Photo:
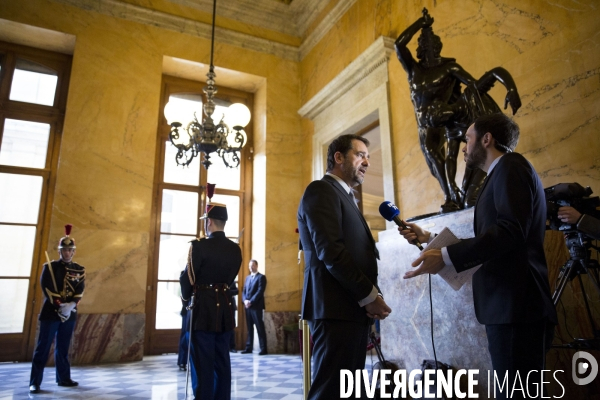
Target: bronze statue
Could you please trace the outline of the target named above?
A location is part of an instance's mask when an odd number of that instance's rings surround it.
[[[399,35],[394,44],[398,58],[408,75],[409,87],[417,121],[420,145],[430,171],[437,179],[444,193],[445,201],[441,208],[440,213],[454,211],[473,206],[476,200],[478,191],[486,174],[479,169],[474,171],[466,169],[461,190],[455,182],[457,160],[460,144],[469,125],[480,115],[501,112],[499,107],[487,92],[491,89],[497,81],[501,82],[507,90],[504,107],[510,105],[514,115],[521,106],[521,101],[514,82],[508,71],[500,67],[490,70],[477,80],[461,67],[454,58],[441,57],[442,43],[440,37],[434,34],[432,29],[433,19],[424,7],[422,16]],[[416,54],[418,61],[414,59],[407,46],[415,34],[421,30]],[[466,87],[461,92],[461,84]]]

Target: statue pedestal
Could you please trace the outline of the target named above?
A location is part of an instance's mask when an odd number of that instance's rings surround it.
[[[408,244],[394,228],[379,233],[379,241],[377,245],[380,255],[378,281],[386,302],[392,309],[390,316],[381,323],[381,335],[382,351],[387,360],[396,362],[402,368],[408,370],[419,369],[424,359],[434,359],[431,338],[431,327],[428,276],[424,275],[407,280],[403,279],[404,273],[411,269],[411,262],[417,258],[420,252],[416,246]],[[433,329],[437,359],[458,369],[478,369],[479,399],[487,399],[487,373],[492,369],[484,326],[478,323],[474,313],[471,282],[467,283],[460,290],[455,291],[437,275],[431,275],[431,287],[433,302]],[[448,214],[443,214],[415,221],[419,225],[432,232],[439,232],[447,226],[459,238],[473,237],[473,208]]]

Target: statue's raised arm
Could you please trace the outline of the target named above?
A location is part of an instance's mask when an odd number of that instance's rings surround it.
[[[408,44],[412,39],[416,33],[425,28],[431,28],[434,21],[432,17],[428,13],[427,9],[423,8],[423,17],[419,18],[399,35],[395,42],[395,48],[398,59],[406,71],[410,73],[415,63],[417,62],[407,47]],[[420,52],[418,48],[416,52]]]
[[[501,67],[497,67],[487,72],[477,80],[477,88],[480,93],[487,93],[497,81],[503,84],[507,91],[504,104],[504,109],[507,109],[509,103],[511,106],[513,116],[522,105],[517,89],[516,85],[512,77],[508,71]]]

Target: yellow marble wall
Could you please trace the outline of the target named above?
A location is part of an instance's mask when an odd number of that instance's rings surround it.
[[[24,1],[1,0],[0,18],[76,35],[76,41],[51,222],[49,249],[54,249],[65,223],[73,223],[78,246],[76,259],[88,269],[85,298],[80,307],[82,314],[144,313],[151,234],[155,156],[163,55],[205,63],[209,63],[210,41],[201,38],[143,24],[69,5],[67,1],[33,0]],[[296,245],[296,205],[293,201],[301,196],[300,118],[296,112],[300,106],[298,62],[216,42],[214,65],[267,78],[254,109],[262,111],[254,117],[254,130],[259,140],[255,157],[266,160],[255,177],[265,189],[262,194],[263,212],[255,217],[256,222],[264,226],[262,237],[253,239],[253,246],[264,253],[261,264],[269,278],[267,307],[271,311],[298,310],[298,278],[294,265],[296,252],[288,250]],[[145,7],[155,5],[163,12],[203,20],[201,13],[163,1],[154,2],[130,1],[133,5]],[[280,42],[287,43],[296,39],[278,37]],[[278,296],[290,292],[296,295]],[[245,264],[241,271],[248,273]]]
[[[253,247],[269,279],[267,294],[267,311],[296,311],[300,308],[301,270],[297,264],[296,208],[303,189],[311,179],[311,123],[298,117],[297,111],[381,35],[394,38],[419,16],[424,5],[435,18],[434,30],[444,41],[443,56],[454,57],[468,71],[477,77],[492,67],[503,66],[514,75],[524,104],[516,119],[524,133],[517,149],[530,159],[546,185],[572,181],[588,185],[600,193],[600,141],[598,137],[600,51],[597,23],[600,16],[594,0],[556,2],[505,0],[430,0],[419,2],[401,2],[393,0],[358,0],[301,62],[216,42],[216,66],[267,78],[258,97],[260,115],[255,115],[256,155],[261,167],[255,170],[255,185],[260,186],[254,218],[262,234],[253,236]],[[73,223],[78,246],[77,259],[88,268],[88,287],[81,313],[145,313],[146,283],[149,255],[156,135],[163,55],[209,63],[209,40],[68,5],[68,0],[0,0],[0,18],[76,35],[76,41],[48,248],[52,250],[65,222]],[[436,211],[443,200],[437,182],[428,172],[417,141],[416,126],[405,73],[396,59],[388,61],[397,201],[405,217]],[[128,0],[131,5],[156,8],[165,13],[210,22],[210,15],[162,0]],[[298,39],[241,25],[228,20],[219,20],[219,24],[288,45],[299,45]],[[494,88],[493,96],[502,103],[503,90]],[[324,18],[322,14],[309,28],[314,29]],[[338,3],[333,0],[323,13]]]
[[[309,100],[381,35],[393,38],[419,17],[424,6],[436,20],[433,27],[444,43],[442,56],[454,58],[469,72],[477,78],[492,67],[501,66],[513,74],[524,105],[516,115],[522,134],[517,150],[530,160],[540,175],[546,187],[562,182],[578,182],[600,193],[600,141],[598,137],[600,108],[600,62],[598,22],[600,11],[595,0],[576,2],[561,0],[550,4],[544,1],[494,0],[431,0],[419,2],[401,2],[390,0],[358,0],[323,39],[301,62],[302,87],[301,98],[303,104]],[[397,203],[406,217],[437,211],[444,198],[438,183],[429,173],[418,144],[415,118],[409,94],[406,74],[395,57],[389,61],[390,91]],[[503,105],[504,90],[499,84],[490,92],[499,104]],[[462,178],[463,164],[460,156],[458,180]],[[412,51],[416,50],[416,36],[411,44]],[[304,181],[311,180],[308,172]]]

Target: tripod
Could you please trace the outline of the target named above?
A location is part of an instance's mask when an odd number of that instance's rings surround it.
[[[583,349],[587,349],[600,350],[600,332],[595,325],[583,283],[582,275],[587,275],[589,279],[593,284],[599,297],[600,295],[600,287],[597,274],[600,269],[598,261],[590,258],[591,252],[589,247],[593,247],[588,237],[583,233],[576,231],[565,231],[565,238],[570,255],[570,259],[563,266],[559,275],[558,283],[552,298],[554,306],[556,307],[567,283],[577,277],[579,281],[588,316],[594,337],[589,339],[578,338],[570,343],[551,346],[556,348]]]

